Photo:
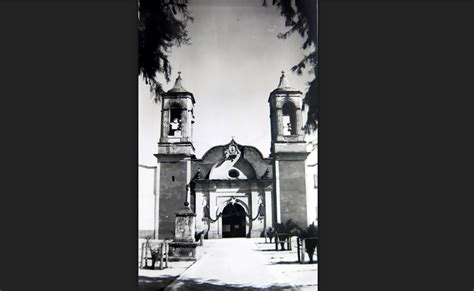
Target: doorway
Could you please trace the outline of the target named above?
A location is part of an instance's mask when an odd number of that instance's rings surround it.
[[[223,209],[222,216],[222,237],[225,238],[242,237],[246,237],[246,214],[244,209],[241,205],[237,204],[229,204]]]

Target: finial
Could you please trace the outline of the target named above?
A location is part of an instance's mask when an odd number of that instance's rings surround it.
[[[169,91],[174,92],[186,92],[186,88],[185,90],[182,85],[181,71],[179,71],[175,83],[174,87]]]
[[[288,82],[284,73],[286,73],[282,70],[281,72],[282,74],[280,78],[280,82],[279,83],[278,88],[289,88],[290,86]]]

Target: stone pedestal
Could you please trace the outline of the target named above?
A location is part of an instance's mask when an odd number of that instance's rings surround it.
[[[172,259],[181,260],[196,260],[196,247],[200,244],[196,242],[194,237],[195,233],[195,224],[196,214],[192,212],[189,206],[189,202],[185,202],[185,207],[177,212],[176,211],[175,228],[175,239],[171,242],[169,244],[172,254]]]

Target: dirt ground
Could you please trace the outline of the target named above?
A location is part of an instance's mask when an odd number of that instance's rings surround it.
[[[203,246],[197,248],[197,262],[169,262],[169,268],[162,270],[147,270],[139,269],[139,291],[164,290],[302,290],[317,290],[317,264],[301,264],[297,263],[296,243],[291,251],[275,251],[274,244],[265,243],[263,238],[248,239],[244,238],[205,240]]]

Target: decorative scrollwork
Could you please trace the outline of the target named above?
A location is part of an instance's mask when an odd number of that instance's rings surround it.
[[[232,140],[228,147],[225,149],[224,153],[226,157],[226,159],[230,158],[233,159],[238,156],[240,156],[240,152],[241,153],[236,143]]]

